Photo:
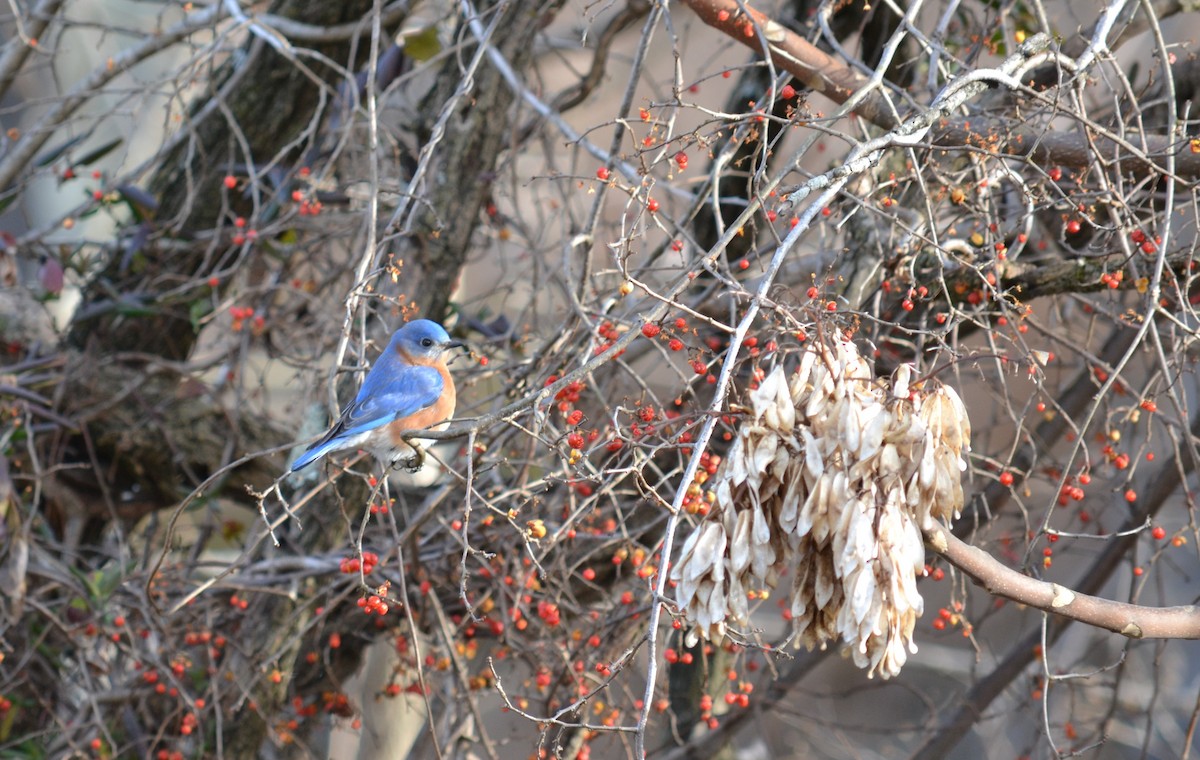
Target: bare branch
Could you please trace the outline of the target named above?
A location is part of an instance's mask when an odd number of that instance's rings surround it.
[[[926,532],[926,540],[936,551],[982,586],[991,594],[1132,638],[1162,638],[1193,639],[1200,638],[1200,609],[1194,605],[1156,608],[1108,600],[1076,592],[1060,584],[1032,578],[1006,566],[983,550],[965,543],[940,525]]]

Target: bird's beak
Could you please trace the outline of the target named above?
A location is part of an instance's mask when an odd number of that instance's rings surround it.
[[[456,340],[450,340],[444,344],[444,349],[457,348],[461,348],[465,350],[469,351],[469,349],[465,342]]]

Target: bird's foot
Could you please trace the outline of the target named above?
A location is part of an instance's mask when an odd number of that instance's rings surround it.
[[[416,444],[412,444],[413,451],[414,453],[404,460],[404,466],[409,473],[415,473],[423,468],[426,456],[422,447]]]

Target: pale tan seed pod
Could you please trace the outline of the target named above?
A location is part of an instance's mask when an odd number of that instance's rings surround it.
[[[876,381],[854,343],[838,339],[825,346],[807,346],[790,381],[780,366],[773,369],[749,395],[750,411],[711,486],[714,498],[708,515],[685,542],[671,577],[676,581],[678,602],[694,626],[688,638],[720,639],[729,623],[743,629],[749,625],[747,590],[772,586],[791,567],[790,607],[795,645],[813,648],[839,640],[856,665],[885,678],[895,676],[916,647],[912,636],[924,606],[915,581],[925,562],[921,529],[958,513],[963,503],[961,480],[971,431],[964,404],[948,385],[912,388],[912,367],[900,366],[888,381]]]

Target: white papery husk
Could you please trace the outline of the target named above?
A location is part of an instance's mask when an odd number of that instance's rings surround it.
[[[921,530],[958,515],[963,503],[961,480],[971,431],[964,404],[952,388],[930,381],[915,385],[912,367],[900,366],[889,381],[877,380],[852,341],[837,339],[831,345],[806,347],[790,380],[780,366],[773,369],[749,395],[751,409],[713,481],[714,500],[709,512],[688,538],[671,573],[680,607],[693,625],[692,635],[719,641],[728,626],[749,627],[749,593],[772,586],[793,567],[790,610],[796,646],[817,647],[839,640],[856,664],[886,679],[899,673],[909,653],[917,651],[911,636],[924,605],[915,583],[925,564]]]

